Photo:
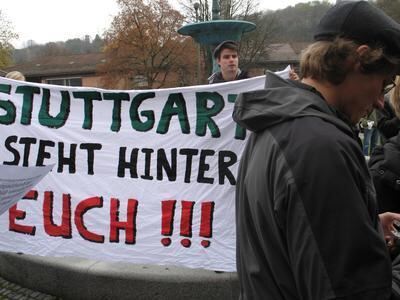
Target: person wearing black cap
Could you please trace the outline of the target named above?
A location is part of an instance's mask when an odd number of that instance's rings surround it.
[[[316,30],[315,41],[302,54],[300,65],[301,81],[287,81],[267,72],[265,89],[240,94],[235,103],[233,118],[238,124],[252,132],[242,155],[237,178],[236,194],[237,265],[241,299],[304,299],[311,300],[334,299],[397,299],[399,289],[396,279],[400,272],[393,268],[387,245],[393,242],[395,221],[400,219],[400,215],[390,212],[378,215],[374,188],[357,134],[353,130],[355,124],[372,109],[382,107],[384,94],[394,87],[393,76],[400,73],[400,26],[377,8],[365,1],[349,2],[343,1],[331,8],[321,20]]]
[[[249,78],[248,73],[239,69],[238,64],[239,64],[238,45],[236,41],[226,40],[219,44],[214,50],[213,55],[217,63],[220,67],[220,71],[213,73],[208,79],[209,84],[219,83],[224,82]]]

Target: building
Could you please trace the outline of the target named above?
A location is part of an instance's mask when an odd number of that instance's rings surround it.
[[[27,81],[33,82],[53,84],[68,86],[80,86],[106,88],[101,75],[98,71],[107,62],[104,53],[90,53],[88,54],[62,56],[52,56],[40,58],[33,61],[15,65],[8,68],[4,71],[9,71],[16,70],[22,72],[25,76]],[[301,52],[309,43],[281,43],[268,45],[268,50],[267,55],[250,64],[247,68],[252,76],[262,75],[267,70],[275,71],[284,69],[289,64],[298,71],[299,60]],[[112,87],[115,89],[136,88],[146,88],[147,84],[144,76],[136,76],[133,78],[120,78],[117,85]],[[169,74],[169,80],[166,85],[170,87],[179,85],[188,85],[180,79],[183,74]]]
[[[25,76],[27,81],[32,82],[53,84],[69,86],[79,86],[102,87],[101,76],[97,73],[97,69],[106,62],[105,55],[102,53],[88,53],[90,54],[85,54],[62,56],[51,56],[39,58],[29,62],[14,65],[5,69],[6,72],[16,70],[22,72]]]
[[[278,71],[284,69],[289,65],[290,65],[298,72],[300,56],[302,51],[311,43],[301,42],[297,42],[293,43],[281,43],[271,44],[267,46],[267,55],[259,59],[248,67],[252,75],[259,75],[264,74],[266,70],[274,71]]]

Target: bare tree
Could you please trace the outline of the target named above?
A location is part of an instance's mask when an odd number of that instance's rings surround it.
[[[244,34],[240,43],[241,67],[246,68],[252,65],[257,61],[267,56],[270,49],[268,46],[273,38],[276,36],[277,28],[276,16],[274,14],[258,12],[251,15],[245,19],[256,24],[256,28],[254,31]]]
[[[14,48],[11,43],[11,39],[18,38],[18,36],[13,30],[13,29],[12,25],[10,21],[6,19],[1,10],[0,11],[0,68],[3,68],[9,65],[12,61],[12,52]]]
[[[123,80],[123,88],[156,88],[174,85],[187,84],[179,74],[186,74],[182,77],[187,81],[194,76],[195,65],[195,46],[191,40],[178,34],[177,30],[182,26],[184,18],[179,12],[171,7],[166,0],[118,0],[120,11],[105,34],[105,51],[107,62],[100,72],[105,73],[105,85],[110,86],[115,86]]]
[[[221,19],[242,19],[258,11],[258,0],[218,0],[219,12]],[[187,21],[191,22],[202,21],[211,21],[212,19],[213,0],[180,0],[180,4],[186,17]],[[196,21],[196,14],[195,3],[199,4],[197,14],[198,17]]]

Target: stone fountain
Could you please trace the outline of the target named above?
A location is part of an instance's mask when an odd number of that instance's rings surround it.
[[[217,0],[213,0],[212,11],[212,21],[204,21],[188,24],[180,28],[177,32],[183,35],[190,36],[198,43],[201,45],[208,45],[215,47],[224,40],[230,40],[239,41],[244,33],[249,32],[255,29],[256,25],[250,22],[238,20],[222,20],[220,17],[220,8]],[[213,57],[213,72],[219,71],[219,67]],[[199,4],[195,3],[196,15]]]

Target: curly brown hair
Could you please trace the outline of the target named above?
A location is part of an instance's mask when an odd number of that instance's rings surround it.
[[[395,71],[397,67],[398,59],[390,57],[384,54],[383,48],[378,46],[374,47],[369,46],[369,50],[360,55],[356,52],[360,44],[353,41],[339,37],[331,41],[318,41],[308,46],[302,53],[300,61],[300,71],[302,77],[310,77],[319,80],[325,80],[337,85],[343,82],[348,74],[352,71],[356,63],[361,63],[361,70],[365,73],[390,73]]]

